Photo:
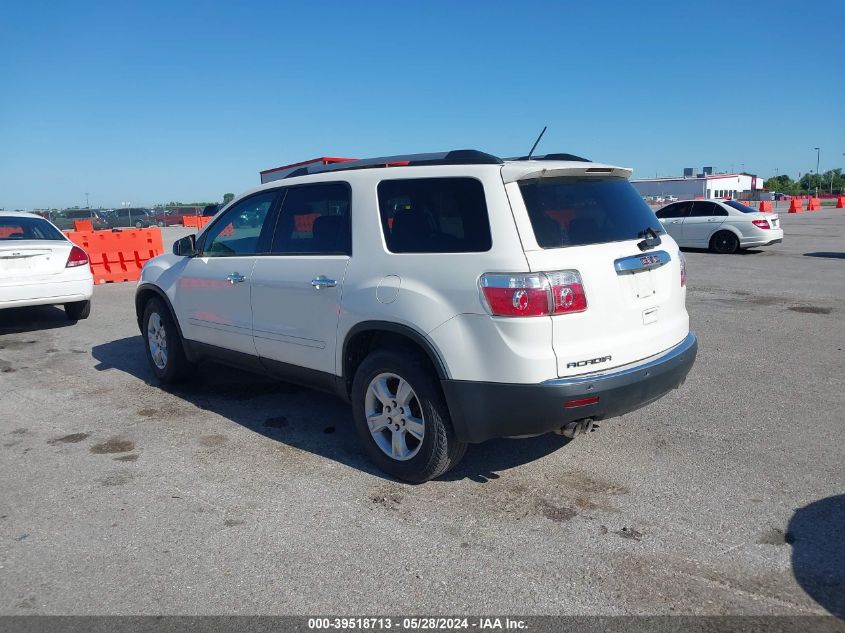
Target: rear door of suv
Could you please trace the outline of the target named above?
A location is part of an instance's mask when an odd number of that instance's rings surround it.
[[[681,284],[681,257],[678,247],[663,230],[655,216],[626,179],[627,170],[588,166],[556,168],[553,164],[533,172],[523,166],[503,167],[503,175],[530,269],[538,272],[577,271],[582,287],[574,287],[572,276],[561,275],[560,301],[563,305],[583,291],[586,299],[586,309],[553,314],[553,344],[561,377],[604,371],[648,358],[679,344],[689,332],[684,289]]]
[[[285,364],[332,374],[335,370],[335,351],[342,286],[351,254],[350,186],[344,182],[322,182],[282,188],[282,199],[269,253],[257,258],[251,277],[251,296],[255,347],[260,357],[271,364]]]

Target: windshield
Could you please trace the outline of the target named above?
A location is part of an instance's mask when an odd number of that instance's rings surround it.
[[[27,217],[23,217],[17,218],[4,216],[0,218],[0,241],[23,240],[59,240],[64,241],[64,236],[53,225],[42,219]]]
[[[552,248],[641,239],[645,230],[651,228],[657,235],[665,232],[654,213],[627,180],[622,178],[604,179],[562,177],[521,181],[519,184],[537,242],[543,248]]]
[[[747,206],[733,200],[729,200],[723,203],[731,207],[744,213],[756,213],[759,211],[753,207]]]

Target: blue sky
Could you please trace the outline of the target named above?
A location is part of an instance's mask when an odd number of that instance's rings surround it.
[[[636,177],[680,173],[683,167],[709,165],[767,175],[814,170],[816,145],[821,147],[821,170],[845,165],[845,76],[843,61],[845,2],[820,2],[438,2],[236,2],[228,1],[46,2],[6,0],[0,24],[0,208],[84,205],[87,191],[93,207],[217,198],[257,185],[259,170],[322,155],[366,156],[472,147],[504,156],[525,153],[544,124],[549,126],[538,152],[565,151],[634,168]]]

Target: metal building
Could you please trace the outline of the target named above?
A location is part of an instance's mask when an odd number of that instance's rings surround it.
[[[763,187],[763,180],[755,175],[744,173],[712,174],[712,168],[706,168],[693,177],[693,168],[686,168],[684,172],[687,176],[636,179],[632,179],[631,183],[639,193],[645,197],[651,198],[675,196],[679,199],[707,199],[724,198],[757,199],[758,193]]]

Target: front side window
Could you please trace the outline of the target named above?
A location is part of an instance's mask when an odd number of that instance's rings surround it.
[[[420,178],[416,179],[386,180],[378,184],[378,196],[382,228],[388,250],[394,253],[438,253],[483,252],[490,250],[492,243],[485,193],[481,182],[473,178]]]
[[[64,236],[52,225],[44,220],[38,218],[24,217],[17,218],[13,217],[3,216],[0,219],[0,241],[25,240],[49,240],[64,241]]]
[[[320,183],[286,188],[270,251],[274,254],[296,255],[294,254],[351,255],[350,190],[346,183]]]
[[[660,210],[656,213],[657,217],[661,219],[671,219],[682,218],[686,216],[689,210],[690,204],[689,202],[682,202],[680,203],[672,204]]]
[[[242,256],[255,254],[260,252],[259,245],[263,243],[262,236],[269,211],[278,192],[274,190],[260,193],[249,197],[231,207],[209,230],[204,237],[203,255],[215,257],[224,256]]]
[[[640,239],[649,228],[656,233],[666,233],[656,216],[629,182],[623,178],[602,179],[569,177],[549,177],[520,182],[519,185],[538,245],[543,248],[555,248]]]

